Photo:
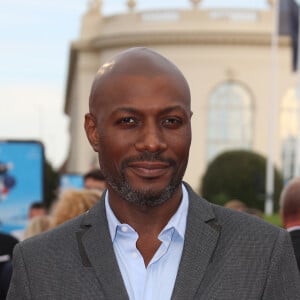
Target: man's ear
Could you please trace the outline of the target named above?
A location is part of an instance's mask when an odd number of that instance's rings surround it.
[[[91,113],[87,113],[85,116],[84,126],[87,137],[91,145],[95,152],[98,152],[99,136],[97,129],[97,123],[95,118]]]

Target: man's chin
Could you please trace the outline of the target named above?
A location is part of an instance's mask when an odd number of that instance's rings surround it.
[[[109,177],[107,177],[107,182],[115,192],[119,194],[119,196],[128,202],[137,205],[147,207],[153,207],[158,206],[166,202],[173,196],[175,192],[181,184],[181,180],[170,180],[172,181],[164,180],[158,180],[146,181],[135,178],[134,179],[129,176],[126,176],[123,172],[121,181],[117,181],[113,180]]]
[[[161,205],[166,202],[171,198],[174,193],[175,189],[169,186],[163,189],[135,189],[127,190],[126,200],[131,203],[144,207],[155,207]]]
[[[164,180],[142,180],[140,181],[136,180],[134,181],[130,180],[132,181],[127,181],[131,189],[136,191],[146,196],[149,194],[158,196],[163,193],[166,189],[168,189],[170,185],[170,181]]]

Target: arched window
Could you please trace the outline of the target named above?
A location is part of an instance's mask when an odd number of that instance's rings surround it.
[[[251,94],[249,92],[243,85],[233,81],[228,81],[217,86],[212,92],[209,98],[208,113],[208,130],[207,157],[209,161],[223,151],[233,149],[251,149],[253,134],[253,106]]]
[[[282,170],[284,181],[291,179],[294,175],[294,170],[296,162],[295,160],[296,156],[296,148],[298,128],[298,122],[297,99],[294,88],[288,90],[281,103],[281,107],[280,124],[281,131],[280,133],[282,149],[281,153],[282,157]]]

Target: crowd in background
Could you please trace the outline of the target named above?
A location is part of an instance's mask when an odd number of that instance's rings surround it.
[[[28,212],[28,224],[24,231],[15,236],[3,233],[0,233],[0,300],[4,300],[8,291],[10,279],[12,274],[12,265],[11,261],[14,246],[20,241],[30,238],[54,228],[75,217],[86,212],[98,201],[99,201],[106,185],[104,177],[99,169],[96,169],[89,172],[84,175],[84,189],[67,189],[59,193],[57,198],[49,209],[41,202],[33,202],[30,206]]]

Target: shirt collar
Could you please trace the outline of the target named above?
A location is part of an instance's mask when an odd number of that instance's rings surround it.
[[[163,232],[170,229],[170,228],[174,228],[178,233],[183,240],[184,238],[186,226],[186,223],[188,211],[188,193],[184,185],[182,183],[182,200],[179,207],[175,213],[171,218],[168,223],[162,231]],[[113,212],[110,206],[109,201],[109,192],[107,191],[105,195],[105,206],[108,223],[110,235],[113,242],[115,239],[118,227],[122,225]]]
[[[290,232],[298,230],[300,230],[300,225],[296,226],[294,226],[287,228],[287,231]]]

